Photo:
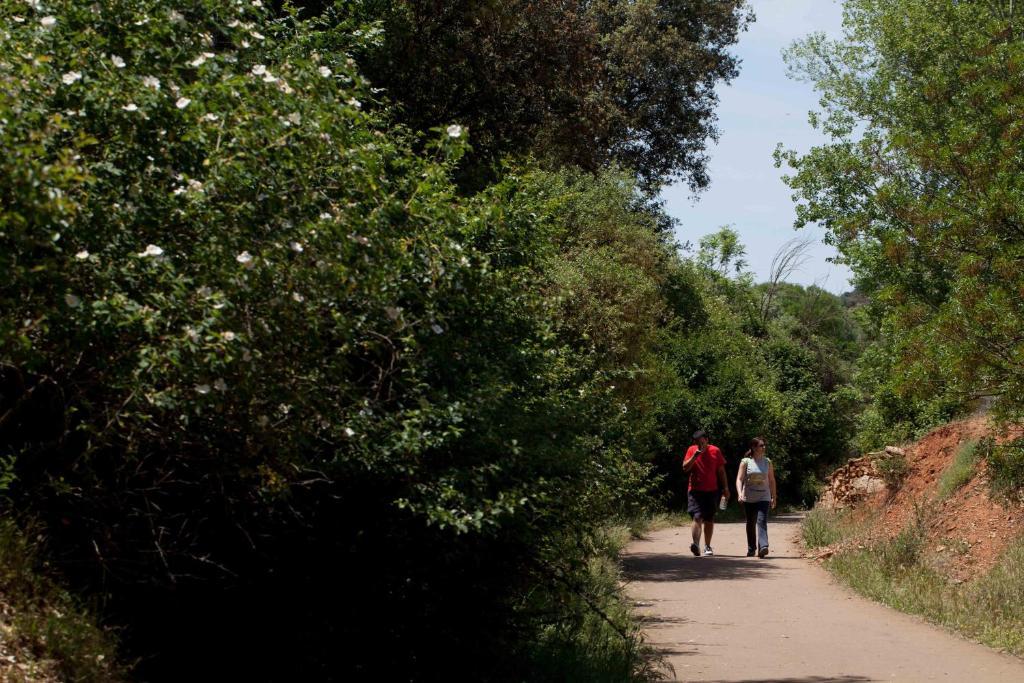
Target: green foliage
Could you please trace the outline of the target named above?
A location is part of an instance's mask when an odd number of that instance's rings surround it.
[[[583,190],[565,180],[564,199],[542,189],[552,178],[512,174],[473,197],[458,195],[451,174],[467,149],[465,129],[453,126],[417,139],[390,121],[346,51],[372,49],[373,28],[352,23],[269,18],[258,7],[211,0],[171,9],[153,0],[87,6],[67,0],[18,22],[6,22],[0,51],[2,175],[0,326],[3,458],[12,464],[7,493],[10,504],[39,518],[58,560],[80,585],[109,594],[110,615],[130,626],[128,648],[145,657],[140,675],[175,680],[196,660],[211,661],[210,675],[325,678],[366,671],[380,642],[394,645],[388,666],[415,676],[445,671],[457,652],[464,672],[506,671],[509,678],[533,678],[531,648],[582,623],[596,635],[589,564],[602,524],[642,511],[650,479],[632,444],[651,441],[643,387],[652,384],[648,346],[660,309],[655,265],[645,263],[659,225],[638,205],[632,185],[616,175]],[[611,297],[608,309],[561,294],[577,284]],[[615,186],[605,217],[582,201]],[[637,651],[626,636],[619,665],[638,666]],[[607,230],[620,230],[611,249],[602,241]],[[617,219],[637,214],[636,223],[621,229]],[[336,658],[337,642],[352,654]]]
[[[657,485],[680,495],[679,456],[695,427],[707,428],[736,463],[751,435],[766,435],[785,501],[813,495],[820,474],[846,454],[853,398],[844,387],[859,337],[827,294],[791,286],[763,310],[734,235],[707,244],[708,258],[685,259],[669,240],[671,222],[648,191],[675,174],[705,185],[703,148],[713,129],[714,83],[732,76],[735,63],[724,51],[747,20],[740,3],[581,3],[574,13],[560,3],[478,3],[471,7],[401,3],[340,4],[313,17],[227,0],[82,2],[55,0],[41,10],[10,0],[0,4],[0,197],[0,479],[5,507],[38,521],[52,559],[82,591],[100,596],[147,680],[180,680],[203,660],[211,677],[321,680],[378,675],[382,642],[392,677],[442,678],[457,656],[461,676],[482,680],[628,679],[645,675],[644,653],[608,562],[614,551],[604,529],[647,514]],[[518,156],[528,149],[554,170],[542,171]],[[379,97],[359,65],[369,70],[394,103]]]
[[[801,533],[804,545],[810,549],[828,546],[843,540],[845,536],[842,526],[842,513],[816,507],[807,513],[801,524]]]
[[[706,253],[682,264],[678,277],[686,280],[688,290],[699,294],[700,308],[680,309],[678,321],[669,330],[668,352],[678,375],[686,384],[673,390],[668,416],[662,428],[671,443],[688,444],[690,431],[699,426],[708,430],[730,458],[732,474],[753,435],[765,436],[776,469],[782,500],[798,504],[811,504],[817,493],[817,483],[831,464],[847,457],[857,401],[848,387],[849,370],[839,349],[845,340],[830,337],[828,331],[809,328],[779,307],[804,288],[794,285],[769,310],[765,321],[756,303],[762,287],[753,285],[747,273],[727,278],[718,260],[709,260]],[[729,254],[742,254],[742,244],[730,243]],[[669,469],[669,483],[681,486],[675,473]],[[814,296],[838,298],[823,292]],[[856,350],[845,351],[852,357]]]
[[[938,486],[938,495],[940,499],[947,499],[956,491],[969,483],[976,474],[976,467],[985,449],[979,447],[979,440],[969,440],[960,445],[951,463],[941,475]]]
[[[5,607],[5,652],[16,655],[22,664],[39,668],[33,674],[41,677],[58,676],[61,680],[83,683],[127,680],[127,670],[119,663],[113,635],[98,626],[95,616],[61,586],[41,560],[39,550],[9,518],[0,521],[0,589]]]
[[[962,399],[950,392],[939,391],[929,396],[918,396],[905,392],[901,386],[903,380],[896,354],[891,343],[892,333],[882,333],[876,341],[867,347],[857,361],[853,381],[858,390],[867,397],[865,409],[859,414],[855,446],[861,452],[877,450],[891,444],[912,441],[936,426],[948,422],[962,411]]]
[[[707,3],[619,2],[615,0],[561,2],[528,0],[469,2],[462,0],[435,2],[375,0],[350,5],[362,18],[378,22],[384,38],[377,48],[360,51],[359,60],[372,80],[400,104],[399,116],[414,129],[423,130],[455,121],[468,126],[475,139],[470,172],[478,180],[492,164],[507,156],[530,152],[553,168],[572,164],[594,172],[612,162],[629,169],[650,189],[680,177],[695,189],[708,185],[706,143],[717,136],[714,112],[716,83],[730,81],[737,73],[737,59],[727,51],[753,17],[741,0]],[[319,9],[320,1],[297,3]]]
[[[984,442],[983,447],[991,487],[994,494],[1001,497],[1011,499],[1020,499],[1024,493],[1024,440],[1018,439],[1002,444],[995,444],[990,441]]]
[[[639,626],[633,619],[631,605],[619,589],[621,579],[618,558],[624,542],[609,536],[602,539],[597,551],[587,565],[586,592],[577,593],[571,598],[579,602],[572,611],[579,616],[576,621],[555,624],[545,629],[528,655],[537,671],[542,672],[546,680],[619,682],[624,681],[650,681],[656,678],[651,667],[654,659],[649,647],[644,645]],[[638,668],[637,661],[644,663]]]
[[[905,532],[895,539],[868,547],[840,552],[825,564],[829,570],[859,593],[902,611],[918,615],[989,645],[1018,655],[1024,652],[1024,582],[1024,548],[1019,544],[1010,547],[993,570],[968,584],[954,583],[928,564],[921,539],[912,532]]]
[[[744,258],[746,254],[745,248],[739,240],[739,234],[733,229],[729,227],[721,227],[718,232],[707,235],[700,239],[697,260],[702,266],[714,270],[722,277],[726,277],[732,274],[739,275],[746,269],[747,263]]]
[[[891,491],[895,491],[901,488],[910,472],[910,467],[905,455],[898,453],[882,452],[874,458],[874,462],[877,469],[883,480]]]
[[[878,393],[866,389],[878,406],[866,425],[876,434],[887,425],[906,433],[978,395],[997,395],[997,413],[1012,420],[1024,413],[1024,376],[1014,358],[1024,320],[1020,263],[1024,242],[1020,227],[1022,179],[1017,151],[1022,128],[1014,107],[1024,92],[1017,74],[1024,59],[1019,8],[1004,2],[908,0],[849,0],[845,6],[844,37],[834,42],[815,35],[797,44],[788,54],[792,69],[820,90],[823,112],[812,115],[812,122],[832,140],[804,154],[779,152],[778,161],[793,169],[788,181],[798,197],[798,224],[821,223],[855,274],[859,289],[873,300],[882,346],[873,367],[886,370]]]

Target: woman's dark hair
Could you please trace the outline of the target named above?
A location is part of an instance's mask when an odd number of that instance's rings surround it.
[[[749,443],[747,452],[745,453],[744,457],[751,457],[755,449],[759,446],[764,446],[765,442],[763,438],[759,437],[754,437]]]

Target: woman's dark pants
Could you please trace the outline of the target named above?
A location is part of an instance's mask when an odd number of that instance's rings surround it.
[[[768,547],[767,519],[770,505],[769,501],[760,501],[762,502],[744,503],[744,508],[746,519],[746,531],[748,547],[750,551]],[[757,544],[755,547],[755,524],[756,526],[756,538]]]

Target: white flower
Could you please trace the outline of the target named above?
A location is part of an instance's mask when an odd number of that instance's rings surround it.
[[[267,73],[266,65],[260,64],[255,64],[251,69],[251,73],[257,76],[261,76]]]
[[[113,55],[110,57],[112,62],[116,68],[125,68],[126,64],[124,60],[120,57],[116,55]]]
[[[296,241],[292,241],[290,244],[290,248],[297,253],[301,253],[305,250],[302,244]]]
[[[393,321],[397,320],[400,314],[400,309],[392,306],[385,307],[385,312],[388,318]]]
[[[241,42],[241,47],[244,48],[249,48],[250,44],[248,40],[243,39]]]
[[[289,95],[293,94],[294,90],[283,78],[278,81],[278,86],[281,91],[286,94]]]
[[[194,67],[198,67],[206,62],[207,58],[205,54],[197,57],[189,63],[190,66]]]
[[[175,104],[178,109],[183,109],[187,107],[191,103],[191,99],[184,97],[182,97],[177,100]]]
[[[275,83],[278,79],[268,70],[263,76],[262,81],[269,83]]]
[[[252,2],[251,3],[253,7],[260,8],[263,6],[261,0],[252,0]]]
[[[324,212],[320,214],[319,218],[322,220],[329,220],[333,218],[332,214],[328,212]]]
[[[321,76],[326,77],[331,77],[332,73],[331,69],[326,66],[320,66],[318,70]]]
[[[136,104],[132,103],[128,103],[128,104],[122,106],[122,109],[129,112],[134,112],[138,110],[138,106]]]
[[[302,303],[305,299],[303,295],[295,291],[292,295],[292,299],[298,303]]]
[[[364,246],[370,246],[370,241],[367,237],[359,235],[353,233],[348,236],[351,240],[356,242]]]
[[[87,250],[81,250],[75,254],[75,258],[79,260],[85,260],[89,258],[90,254]]]
[[[287,120],[292,124],[296,125],[300,125],[302,120],[301,114],[297,112],[294,112],[288,115]]]
[[[354,98],[350,98],[347,102],[348,105],[353,107],[360,110],[362,105],[360,101]]]
[[[228,387],[226,382],[222,378],[218,378],[214,383],[214,387],[217,391],[222,392],[226,392]]]
[[[79,297],[73,294],[67,293],[64,298],[66,305],[72,308],[76,308],[81,305],[81,301]]]
[[[444,329],[439,325],[436,323],[431,324],[431,329],[434,333],[439,335],[443,333]]]
[[[75,71],[70,71],[64,74],[63,74],[61,79],[64,84],[69,85],[81,79],[83,75],[79,72]]]
[[[194,342],[198,342],[199,338],[198,332],[191,326],[187,326],[185,329],[186,334],[190,341]]]
[[[343,431],[344,435],[348,438],[351,438],[355,436],[355,432],[352,428],[346,427]]]
[[[164,254],[163,249],[158,246],[153,244],[149,244],[143,252],[138,253],[139,257],[158,257]]]
[[[195,391],[200,394],[205,395],[210,393],[211,389],[210,384],[199,384],[195,386]]]
[[[175,196],[180,196],[180,195],[185,193],[186,192],[186,188],[182,186],[179,186],[174,189],[172,193]]]
[[[252,268],[254,265],[254,258],[248,251],[244,251],[236,256],[236,261],[241,264],[246,268]]]
[[[40,19],[40,23],[43,27],[48,28],[52,27],[57,21],[54,16],[47,16]]]
[[[230,22],[226,25],[230,28],[237,28],[240,24],[241,22],[237,19],[235,19]]]
[[[232,331],[224,331],[221,336],[224,340],[229,342],[236,340],[236,334]]]
[[[17,23],[23,23],[25,22],[25,18],[17,15],[12,17],[13,21]]]
[[[461,125],[454,124],[447,127],[447,133],[449,137],[453,138],[457,138],[461,137],[463,133],[463,129]]]
[[[185,17],[180,13],[174,10],[173,10],[168,13],[169,20],[175,23],[185,23]]]
[[[218,121],[220,117],[214,113],[206,113],[202,118],[207,121],[214,122]]]
[[[188,190],[191,192],[201,192],[203,189],[203,184],[199,181],[191,178],[188,182]]]
[[[158,78],[151,76],[146,76],[142,78],[142,84],[156,91],[159,91],[161,86],[160,80]]]
[[[250,35],[255,39],[261,41],[265,40],[265,36],[262,34],[256,31],[251,31]]]

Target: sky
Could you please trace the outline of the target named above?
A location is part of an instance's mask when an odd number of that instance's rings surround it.
[[[835,0],[749,0],[757,19],[741,37],[732,52],[741,60],[739,76],[730,84],[718,86],[720,140],[709,147],[711,186],[695,196],[685,184],[673,185],[662,192],[668,213],[679,220],[678,241],[697,244],[700,238],[727,224],[736,229],[746,247],[748,265],[759,281],[767,280],[772,259],[782,245],[793,237],[815,237],[808,262],[788,280],[805,285],[816,284],[835,294],[850,290],[848,268],[827,262],[836,250],[820,242],[824,231],[816,227],[794,230],[795,211],[790,189],[780,180],[786,168],[775,169],[772,155],[777,143],[802,152],[825,140],[807,121],[807,112],[817,108],[818,96],[809,83],[788,79],[781,52],[795,40],[819,31],[838,38],[841,33],[842,4]]]

